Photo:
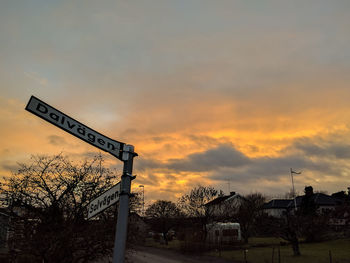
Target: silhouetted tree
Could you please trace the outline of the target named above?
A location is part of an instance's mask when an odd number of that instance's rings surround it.
[[[179,199],[178,204],[181,209],[187,217],[196,217],[198,218],[207,216],[207,209],[205,208],[205,204],[219,196],[221,194],[222,196],[222,191],[219,191],[214,188],[210,186],[206,187],[202,186],[199,186],[192,189],[189,194],[184,195]]]
[[[177,208],[176,204],[170,201],[159,200],[154,203],[148,207],[146,211],[146,215],[150,220],[151,226],[154,231],[162,233],[166,245],[168,245],[168,238],[167,236],[170,229],[176,225],[181,214],[180,210]]]
[[[250,236],[254,233],[254,229],[256,225],[258,220],[262,217],[263,213],[262,208],[265,201],[265,197],[260,193],[253,193],[245,196],[242,199],[237,211],[230,219],[230,221],[234,221],[240,223],[240,225],[244,242],[247,243]]]
[[[34,255],[42,262],[85,262],[111,251],[113,245],[114,231],[116,219],[116,210],[115,205],[99,215],[98,220],[86,220],[88,203],[116,183],[115,178],[110,170],[102,166],[103,161],[101,156],[76,164],[60,154],[53,156],[33,156],[29,164],[20,164],[19,170],[5,181],[0,190],[2,195],[6,197],[10,204],[9,209],[12,210],[13,219],[16,223],[16,235],[13,236],[12,241],[22,252]]]
[[[210,186],[206,187],[202,186],[199,186],[192,189],[189,193],[184,195],[180,198],[178,202],[178,206],[187,218],[188,218],[187,223],[190,219],[192,222],[192,227],[196,226],[198,228],[192,234],[192,236],[196,236],[196,239],[199,239],[199,241],[204,242],[206,238],[208,230],[207,225],[213,220],[213,215],[204,205],[216,198],[223,195],[223,191],[219,191],[214,188]]]
[[[299,239],[301,235],[300,226],[300,219],[296,215],[289,211],[288,211],[283,218],[275,221],[275,225],[274,226],[276,235],[288,241],[289,241],[292,246],[293,254],[295,256],[300,256],[301,254],[299,244]]]
[[[285,193],[283,197],[287,199],[292,199],[296,197],[294,196],[298,196],[300,193],[297,191],[293,190],[293,188],[292,188],[287,192]]]

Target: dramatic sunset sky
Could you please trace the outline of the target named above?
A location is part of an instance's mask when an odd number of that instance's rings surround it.
[[[350,0],[302,0],[291,1],[231,0],[75,0],[50,1],[46,0],[0,2],[0,175],[8,175],[18,167],[17,162],[27,162],[32,154],[56,154],[61,152],[76,159],[83,159],[99,153],[98,149],[93,147],[24,110],[29,98],[33,95],[101,133],[112,138],[135,146],[135,151],[140,155],[135,160],[134,172],[138,177],[133,183],[135,191],[140,191],[139,185],[144,184],[146,201],[159,199],[174,200],[195,186],[202,185],[245,194],[258,191],[270,196],[282,195],[291,189],[290,167],[303,173],[294,176],[296,189],[301,194],[306,185],[312,185],[316,191],[326,191],[330,193],[347,189],[350,184]],[[121,172],[121,162],[104,152],[107,165]]]

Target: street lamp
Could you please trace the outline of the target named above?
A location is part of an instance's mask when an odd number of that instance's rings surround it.
[[[141,186],[143,190],[143,194],[142,199],[143,197],[142,202],[142,211],[143,217],[145,212],[144,209],[145,202],[144,199],[145,195],[144,194],[144,185],[139,185],[140,188]]]

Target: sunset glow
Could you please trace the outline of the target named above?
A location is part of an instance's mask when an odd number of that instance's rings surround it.
[[[305,185],[312,185],[315,190],[333,192],[347,189],[350,185],[350,33],[350,1],[265,1],[209,1],[205,0],[177,1],[108,1],[93,1],[25,2],[20,4],[14,1],[0,4],[0,156],[0,175],[7,176],[18,169],[17,162],[27,162],[32,154],[56,154],[61,152],[77,161],[99,154],[99,150],[23,110],[29,98],[33,95],[106,136],[135,146],[135,151],[140,155],[135,160],[135,191],[140,191],[137,185],[144,185],[146,204],[157,199],[175,200],[196,185],[213,186],[226,192],[235,191],[244,194],[258,191],[270,196],[282,195],[291,189],[289,171],[291,167],[303,173],[294,177],[297,191],[302,192]],[[102,153],[106,160],[105,164],[121,173],[121,163],[111,155]]]

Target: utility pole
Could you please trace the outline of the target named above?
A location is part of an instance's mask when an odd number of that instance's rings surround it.
[[[296,174],[301,174],[301,172],[296,172],[291,169],[293,168],[290,168],[290,172],[292,183],[293,196],[294,198],[295,212],[297,209],[296,197],[295,190],[293,177],[293,173]]]

